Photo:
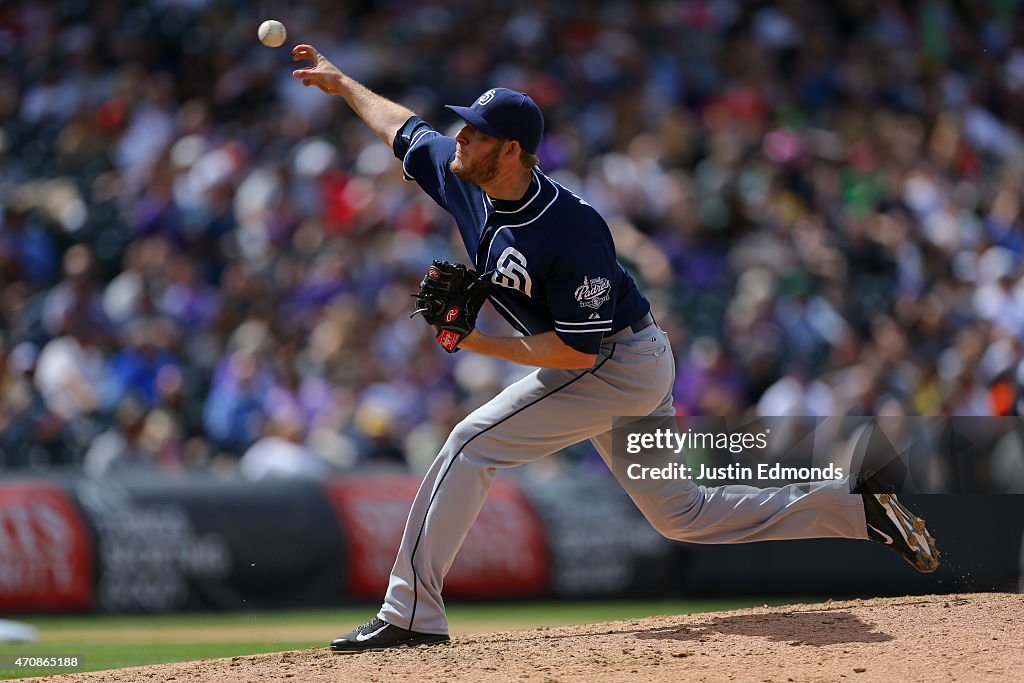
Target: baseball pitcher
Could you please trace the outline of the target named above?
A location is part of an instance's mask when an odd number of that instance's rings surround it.
[[[536,154],[544,132],[544,116],[529,95],[499,87],[487,90],[469,106],[446,107],[465,123],[454,138],[446,137],[413,112],[374,93],[344,74],[309,44],[293,49],[293,60],[313,62],[292,72],[302,83],[344,98],[353,111],[395,151],[407,180],[413,180],[455,220],[473,268],[437,260],[428,267],[413,307],[435,329],[437,342],[446,352],[471,351],[538,368],[472,413],[454,429],[426,475],[413,502],[382,607],[373,619],[332,641],[331,650],[346,653],[449,641],[442,591],[443,580],[483,504],[497,470],[528,463],[588,438],[612,467],[612,417],[623,415],[673,415],[674,358],[668,337],[653,320],[648,301],[618,261],[606,221],[587,203],[541,171]],[[932,571],[938,566],[938,554],[924,524],[886,491],[877,476],[860,479],[851,495],[851,482],[842,480],[764,489],[739,486],[709,488],[678,480],[639,484],[612,468],[621,484],[654,527],[668,538],[692,542],[722,543],[827,537],[878,540],[898,551],[919,571]],[[521,336],[491,336],[474,329],[477,313],[487,300]]]

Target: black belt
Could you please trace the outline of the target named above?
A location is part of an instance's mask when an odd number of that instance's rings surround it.
[[[652,313],[649,310],[644,316],[630,325],[631,332],[637,333],[649,326],[655,323]]]
[[[635,334],[649,326],[655,323],[652,313],[649,310],[645,315],[627,327]],[[608,336],[613,336],[625,330],[627,328],[623,328]]]

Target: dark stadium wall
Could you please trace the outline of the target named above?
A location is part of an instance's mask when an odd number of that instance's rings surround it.
[[[116,613],[309,607],[377,600],[382,596],[417,478],[401,475],[336,478],[319,484],[282,480],[253,483],[150,479],[97,482],[79,477],[59,482],[29,479],[0,482],[0,613],[91,610]],[[918,495],[911,502],[932,525],[945,555],[939,571],[921,576],[877,543],[827,540],[704,546],[669,542],[655,533],[613,481],[596,478],[522,483],[499,477],[445,584],[453,598],[476,599],[778,595],[835,596],[940,593],[1018,589],[1024,524],[1024,496]]]

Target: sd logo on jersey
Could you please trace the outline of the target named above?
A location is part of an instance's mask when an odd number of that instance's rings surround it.
[[[527,269],[527,262],[525,256],[513,247],[507,247],[497,259],[496,269],[491,278],[492,282],[498,285],[521,292],[530,297],[532,288],[532,281]]]

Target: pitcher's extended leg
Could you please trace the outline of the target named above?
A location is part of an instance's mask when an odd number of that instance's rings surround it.
[[[773,488],[760,488],[738,485],[707,487],[699,485],[688,479],[636,479],[629,476],[629,456],[624,453],[612,453],[612,432],[592,438],[593,443],[620,483],[656,530],[670,539],[701,543],[735,543],[768,540],[783,540],[830,537],[867,539],[864,508],[861,496],[852,494],[848,479],[805,483]],[[663,404],[653,415],[665,415],[672,408]]]

